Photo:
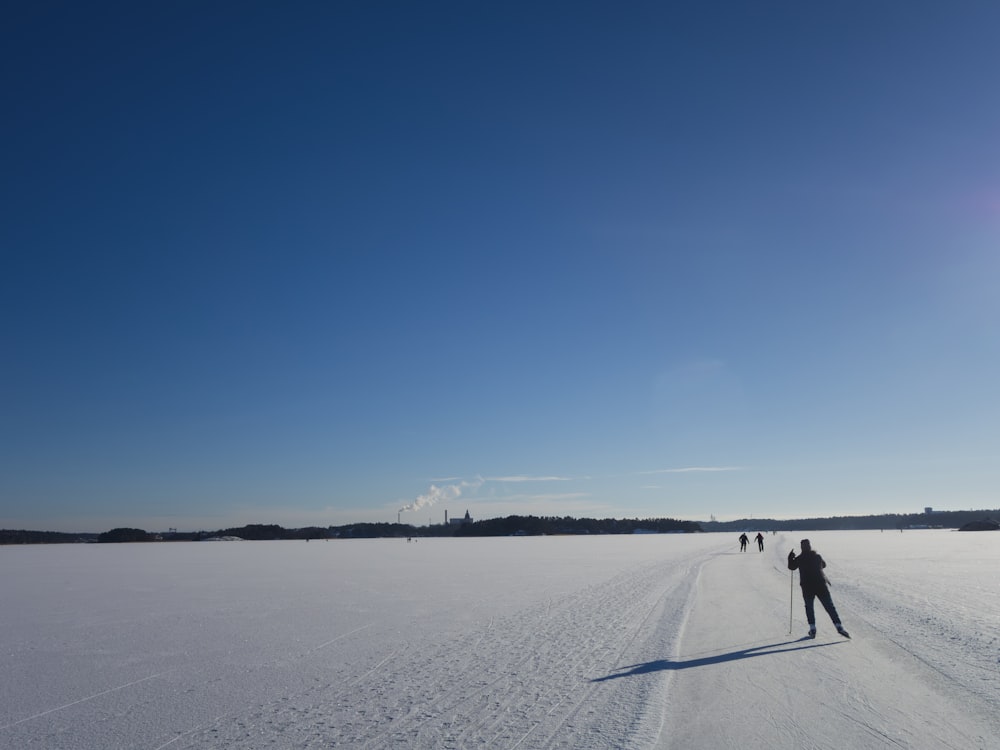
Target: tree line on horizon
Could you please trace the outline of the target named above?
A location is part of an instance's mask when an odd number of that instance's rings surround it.
[[[789,519],[741,519],[723,522],[717,521],[700,522],[705,532],[762,530],[768,531],[869,530],[935,528],[959,528],[976,521],[1000,519],[1000,509],[971,510],[921,512],[906,514],[875,514],[863,516],[843,516]]]
[[[399,523],[362,523],[323,527],[314,526],[288,529],[276,524],[252,524],[212,531],[153,533],[140,529],[122,527],[99,533],[73,533],[21,530],[0,530],[0,544],[44,544],[94,542],[107,543],[173,541],[201,541],[225,537],[236,537],[246,540],[305,540],[336,539],[566,535],[657,533],[692,533],[754,530],[773,531],[865,530],[939,527],[944,528],[959,528],[973,522],[1000,517],[1000,509],[903,514],[890,514],[798,519],[743,519],[731,521],[684,521],[668,518],[626,519],[597,519],[565,517],[510,516],[458,524],[418,526]]]
[[[443,525],[416,526],[399,523],[361,523],[323,527],[314,526],[288,529],[276,524],[253,524],[210,531],[154,533],[142,529],[123,527],[100,533],[75,534],[58,532],[18,530],[0,530],[0,544],[59,543],[89,542],[114,543],[168,541],[202,541],[235,536],[244,540],[303,540],[326,539],[457,537],[576,534],[629,534],[637,532],[660,533],[702,532],[699,523],[666,518],[644,519],[579,519],[567,517],[509,516],[502,518]]]

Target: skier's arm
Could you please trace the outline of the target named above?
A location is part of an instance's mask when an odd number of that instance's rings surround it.
[[[788,557],[788,569],[793,570],[798,569],[798,560],[795,555],[794,551],[790,551]]]

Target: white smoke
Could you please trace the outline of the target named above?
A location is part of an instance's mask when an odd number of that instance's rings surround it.
[[[400,508],[400,512],[415,511],[435,504],[440,501],[454,500],[462,495],[464,489],[479,487],[484,481],[480,478],[473,482],[462,481],[456,484],[440,486],[432,484],[427,492],[419,496],[412,502],[407,504]]]

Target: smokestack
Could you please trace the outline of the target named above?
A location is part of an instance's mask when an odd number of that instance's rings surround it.
[[[447,527],[448,523],[448,511],[446,510],[445,509],[444,514],[445,519],[444,523]]]

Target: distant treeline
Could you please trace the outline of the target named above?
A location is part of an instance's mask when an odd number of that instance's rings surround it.
[[[702,528],[697,522],[683,521],[668,518],[634,519],[580,519],[564,517],[509,516],[504,518],[479,521],[458,526],[455,532],[456,536],[558,535],[605,534],[662,533],[688,533],[701,532]]]
[[[959,528],[971,522],[989,519],[1000,519],[1000,509],[987,510],[935,511],[931,513],[889,514],[784,520],[768,519],[745,519],[723,522],[700,522],[706,532],[753,530],[798,531],[898,529],[917,528]]]
[[[414,537],[451,537],[666,533],[718,532],[747,530],[790,531],[896,529],[936,527],[959,528],[972,522],[1000,518],[1000,509],[903,514],[891,514],[783,520],[771,519],[745,519],[723,522],[693,522],[664,518],[638,519],[578,519],[570,517],[511,516],[472,522],[418,527],[399,523],[362,523],[336,526],[287,529],[275,524],[253,524],[213,531],[154,533],[132,528],[117,528],[100,534],[18,530],[0,530],[0,544],[41,544],[95,542],[200,541],[229,537],[251,540],[291,540]]]
[[[630,519],[579,519],[564,517],[509,516],[504,518],[444,525],[415,526],[398,523],[362,523],[339,526],[286,529],[276,525],[254,525],[186,535],[179,534],[168,537],[202,540],[211,538],[234,537],[250,540],[277,539],[331,539],[405,537],[454,537],[577,534],[630,534],[639,531],[656,533],[698,532],[702,530],[698,523],[664,518],[640,520]]]
[[[99,535],[95,533],[68,533],[45,531],[19,530],[0,530],[0,545],[7,544],[49,544],[68,543],[89,542],[96,541]]]
[[[133,528],[118,528],[99,534],[72,534],[36,531],[0,531],[0,544],[10,544],[91,542],[112,543],[166,541],[200,541],[233,537],[245,540],[289,540],[424,537],[455,537],[576,534],[609,534],[698,532],[702,530],[698,523],[668,519],[606,519],[602,520],[561,517],[510,516],[505,518],[456,524],[419,527],[398,523],[362,523],[337,526],[287,529],[275,524],[254,524],[211,531],[155,533]]]

